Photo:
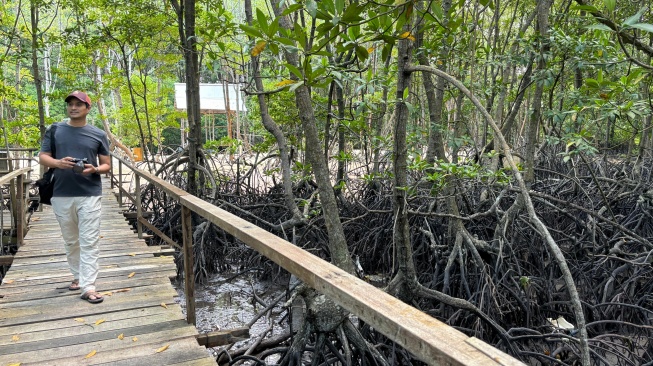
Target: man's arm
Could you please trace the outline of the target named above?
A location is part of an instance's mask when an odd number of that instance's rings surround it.
[[[72,169],[74,164],[71,157],[67,157],[60,159],[56,159],[52,157],[50,152],[39,152],[39,160],[40,164],[49,168],[68,169]]]
[[[99,164],[97,168],[97,172],[98,174],[102,174],[109,173],[111,169],[111,156],[107,155],[98,155]]]

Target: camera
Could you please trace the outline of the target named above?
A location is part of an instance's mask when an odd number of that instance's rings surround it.
[[[83,172],[85,168],[85,164],[87,163],[87,158],[80,159],[74,158],[71,161],[75,163],[75,164],[72,169],[74,171],[72,172],[78,173],[78,174]]]

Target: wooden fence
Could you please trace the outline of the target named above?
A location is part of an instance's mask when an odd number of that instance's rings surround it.
[[[399,300],[312,254],[236,216],[182,190],[147,172],[137,169],[121,158],[114,156],[118,163],[118,176],[112,176],[112,185],[119,188],[119,200],[124,193],[135,203],[137,210],[138,233],[142,235],[142,224],[168,243],[180,249],[184,255],[184,285],[187,304],[187,322],[195,324],[195,315],[191,212],[195,212],[276,263],[308,285],[324,294],[426,363],[433,365],[524,365],[521,362],[476,338],[465,334]],[[183,243],[181,247],[147,221],[143,216],[141,201],[141,179],[145,179],[181,204]],[[134,173],[135,190],[133,198],[122,186],[123,166],[129,169]]]
[[[29,197],[29,190],[27,186],[30,182],[26,175],[32,172],[32,167],[25,167],[6,174],[0,177],[0,186],[9,185],[10,187],[9,192],[11,204],[19,214],[17,215],[11,215],[15,218],[12,226],[17,234],[17,242],[19,246],[23,244],[23,240],[26,227],[26,219],[25,215],[27,206],[26,204]]]

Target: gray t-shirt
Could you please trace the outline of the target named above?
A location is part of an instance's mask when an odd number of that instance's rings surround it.
[[[87,158],[87,163],[98,167],[98,155],[109,156],[109,146],[106,133],[98,128],[88,124],[82,127],[74,127],[64,123],[57,123],[55,138],[56,149],[54,158],[59,159],[66,157],[79,158],[77,159]],[[70,169],[55,169],[55,181],[53,197],[67,197],[102,196],[101,176],[97,174],[84,175],[75,173]],[[51,129],[48,127],[41,145],[41,152],[51,153]]]

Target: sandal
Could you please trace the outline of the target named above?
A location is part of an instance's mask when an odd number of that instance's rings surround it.
[[[74,279],[71,284],[68,288],[71,292],[72,291],[80,290],[79,281],[80,280]]]
[[[101,303],[104,299],[100,294],[95,291],[88,291],[81,295],[81,299],[82,299],[94,304],[97,303]]]

